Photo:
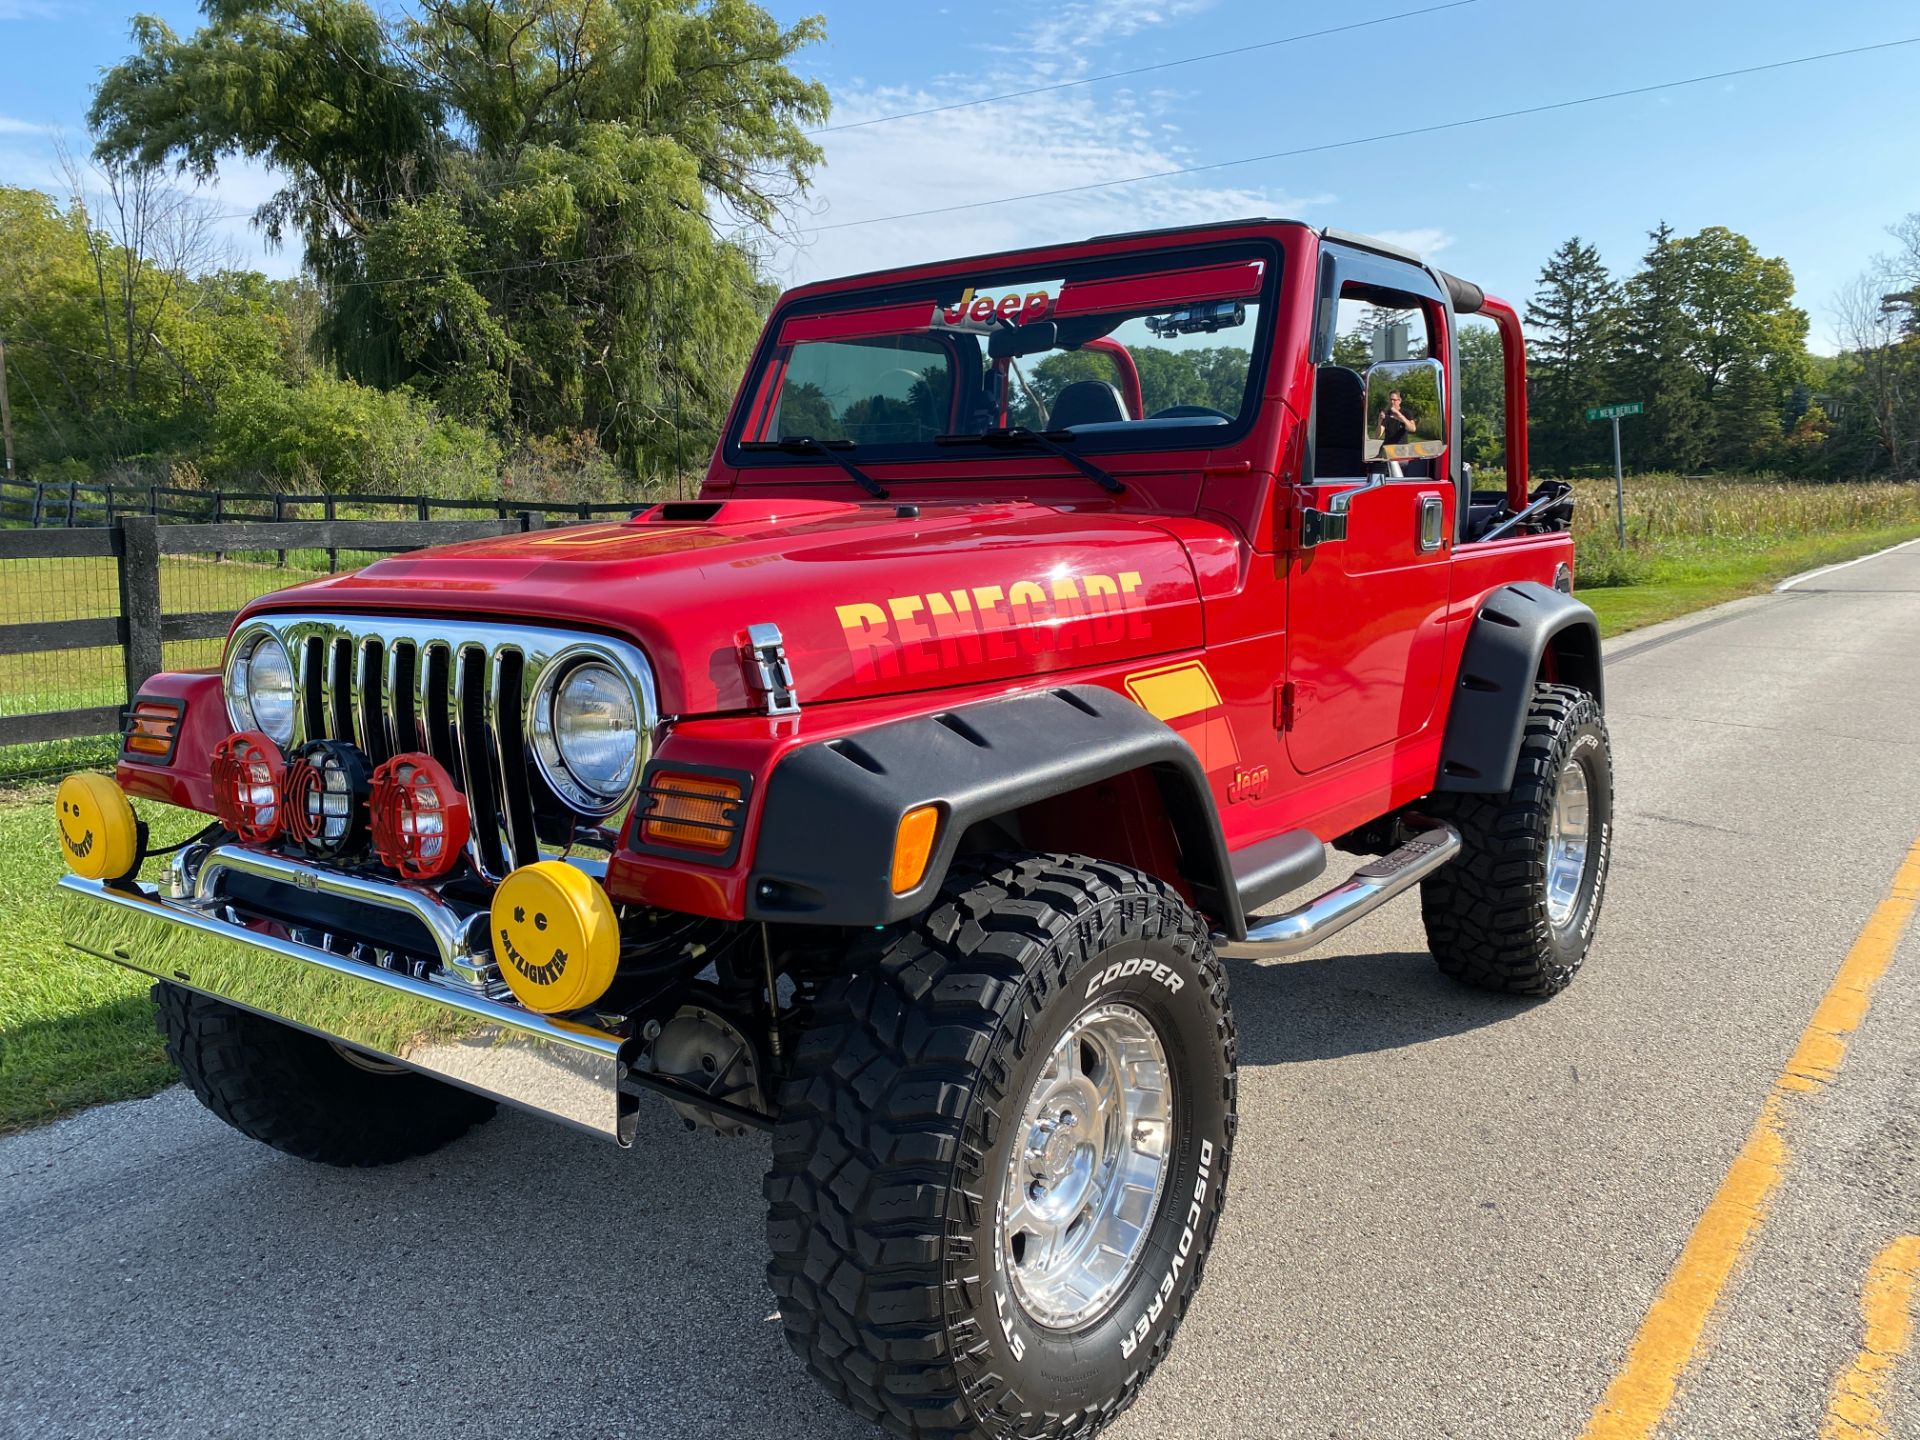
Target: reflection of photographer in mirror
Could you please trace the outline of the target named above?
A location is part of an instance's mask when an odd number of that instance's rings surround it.
[[[1403,407],[1401,391],[1394,391],[1389,394],[1386,408],[1382,411],[1378,424],[1378,437],[1384,446],[1394,446],[1404,444],[1417,432],[1417,424],[1412,414]]]

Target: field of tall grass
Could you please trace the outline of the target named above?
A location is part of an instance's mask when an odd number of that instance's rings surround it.
[[[1649,474],[1626,479],[1626,545],[1616,537],[1614,488],[1611,477],[1575,480],[1576,587],[1598,614],[1604,633],[1613,634],[1767,589],[1788,575],[1853,558],[1920,536],[1920,483],[1884,481],[1814,482],[1785,476],[1707,477]]]
[[[1611,478],[1576,480],[1575,532],[1578,583],[1583,590],[1647,583],[1660,571],[1692,559],[1721,561],[1744,554],[1759,555],[1813,537],[1875,534],[1920,526],[1920,483],[1880,482],[1819,483],[1772,475],[1743,478],[1692,478],[1669,474],[1630,476],[1626,482],[1626,548],[1617,543],[1614,487]]]

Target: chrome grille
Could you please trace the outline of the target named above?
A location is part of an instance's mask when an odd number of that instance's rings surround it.
[[[350,741],[375,764],[404,751],[425,751],[447,767],[467,798],[473,822],[468,856],[479,873],[492,880],[540,857],[535,810],[570,809],[539,772],[528,742],[530,708],[540,677],[549,665],[583,655],[603,659],[634,680],[642,701],[641,750],[635,774],[644,768],[659,710],[651,670],[640,650],[625,642],[585,633],[530,626],[418,621],[395,617],[270,614],[250,621],[235,634],[231,655],[244,637],[265,629],[286,647],[296,677],[295,746],[320,738]]]

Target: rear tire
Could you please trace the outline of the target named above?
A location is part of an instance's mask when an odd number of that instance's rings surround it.
[[[1166,884],[1116,865],[1065,856],[1003,856],[960,863],[934,910],[881,939],[879,955],[826,985],[812,1010],[784,1088],[767,1182],[770,1279],[789,1341],[828,1390],[858,1413],[909,1440],[1090,1436],[1126,1407],[1162,1358],[1197,1283],[1220,1216],[1235,1121],[1235,1039],[1224,979],[1203,923]],[[1132,1182],[1077,1188],[1099,1174],[1124,1174]],[[1031,1219],[1045,1204],[1063,1217],[1050,1224]],[[1098,1092],[1119,1096],[1113,1107],[1084,1102]],[[1134,1166],[1150,1155],[1151,1186]]]
[[[1438,794],[1421,804],[1424,811],[1453,824],[1462,835],[1463,852],[1422,884],[1423,917],[1432,952],[1444,973],[1474,987],[1520,995],[1551,996],[1569,985],[1588,954],[1602,904],[1610,855],[1613,786],[1610,744],[1602,712],[1595,698],[1576,687],[1536,684],[1510,791],[1500,795]]]
[[[167,1054],[190,1089],[211,1112],[243,1134],[297,1158],[342,1167],[384,1165],[437,1150],[494,1114],[495,1102],[412,1071],[386,1068],[371,1058],[351,1060],[327,1040],[164,982],[153,987],[158,1029],[165,1038]]]

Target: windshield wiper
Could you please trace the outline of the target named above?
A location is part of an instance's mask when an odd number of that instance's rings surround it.
[[[1125,486],[1110,473],[1069,449],[1061,442],[1073,442],[1077,437],[1070,431],[1038,432],[1022,425],[976,433],[953,433],[936,436],[936,444],[981,444],[997,446],[1034,445],[1064,459],[1111,494],[1125,494]]]
[[[796,454],[819,455],[834,463],[876,499],[889,499],[889,492],[840,451],[855,449],[855,442],[846,440],[821,441],[811,436],[787,436],[775,441],[743,441],[738,448],[750,452],[779,451]]]

